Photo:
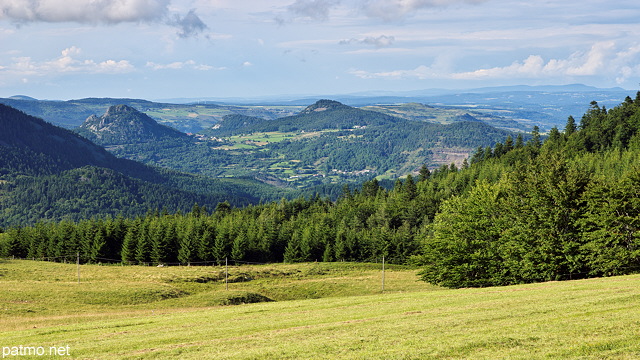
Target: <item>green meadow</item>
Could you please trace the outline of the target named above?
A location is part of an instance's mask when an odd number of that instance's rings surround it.
[[[449,290],[433,286],[418,280],[416,268],[392,265],[385,268],[383,292],[381,264],[320,263],[229,266],[228,277],[222,266],[162,267],[80,265],[80,283],[77,265],[16,260],[0,262],[0,344],[7,358],[48,358],[51,348],[68,349],[70,357],[63,352],[52,358],[97,359],[494,359],[640,359],[640,275],[490,288]],[[21,346],[41,349],[47,356],[12,354]]]

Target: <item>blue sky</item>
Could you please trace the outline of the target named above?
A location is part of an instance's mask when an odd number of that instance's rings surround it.
[[[511,0],[59,0],[0,0],[0,98],[19,94],[44,99],[68,99],[90,97],[127,97],[153,99],[188,97],[249,97],[286,94],[299,95],[339,94],[369,91],[400,91],[439,88],[451,89],[520,84],[536,85],[581,83],[594,86],[638,89],[640,81],[640,3],[636,0],[527,1]]]

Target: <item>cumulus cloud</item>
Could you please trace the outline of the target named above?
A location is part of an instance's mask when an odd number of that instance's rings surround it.
[[[356,39],[354,38],[346,40],[341,40],[339,43],[340,45],[359,44],[374,46],[377,48],[387,47],[392,45],[395,41],[395,37],[391,36],[382,35],[377,37],[367,37],[360,39]]]
[[[169,13],[169,7],[171,0],[40,0],[0,0],[0,20],[7,20],[19,25],[36,22],[48,22],[52,23],[69,22],[94,25],[103,24],[136,23],[164,23],[177,28],[177,35],[182,38],[194,36],[199,34],[209,27],[196,15],[195,10],[191,10],[184,16]]]
[[[156,21],[163,18],[167,12],[170,0],[129,0],[107,1],[67,0],[0,0],[0,19],[7,19],[17,23],[40,22],[72,22],[94,24],[114,24],[126,22],[143,22]]]
[[[110,59],[102,61],[97,61],[90,59],[78,59],[83,51],[79,48],[73,46],[61,51],[61,56],[51,60],[36,62],[30,57],[14,57],[11,64],[4,66],[0,70],[14,75],[27,76],[36,76],[55,75],[65,73],[106,74],[114,74],[130,72],[136,69],[128,60],[114,60]]]
[[[615,76],[624,76],[633,72],[633,67],[640,59],[640,46],[636,45],[622,50],[617,50],[614,41],[595,43],[589,51],[572,53],[567,59],[550,59],[546,62],[540,55],[531,55],[523,61],[516,61],[506,67],[497,67],[453,74],[452,77],[456,79],[466,79],[509,78],[513,77],[526,78],[539,78],[553,76],[559,76],[574,77],[604,75]]]
[[[399,79],[407,78],[424,79],[488,80],[497,79],[534,79],[557,78],[573,79],[578,77],[601,76],[613,78],[620,84],[624,83],[630,78],[640,76],[640,44],[619,48],[613,41],[595,43],[588,51],[574,53],[563,59],[553,59],[545,60],[541,55],[531,55],[520,61],[514,61],[509,65],[501,67],[486,68],[465,72],[450,72],[438,65],[428,66],[422,65],[412,69],[396,70],[381,72],[370,72],[362,70],[352,70],[351,74],[361,78],[370,79],[376,78]]]

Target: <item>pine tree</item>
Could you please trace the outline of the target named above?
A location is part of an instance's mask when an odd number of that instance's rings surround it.
[[[405,193],[406,200],[410,201],[414,199],[417,195],[417,187],[413,180],[412,174],[408,174],[406,179],[404,183],[403,189],[404,195]]]
[[[564,131],[564,135],[567,137],[571,136],[572,134],[576,132],[577,128],[575,118],[574,120],[573,116],[569,116],[566,123]]]
[[[513,150],[514,146],[513,137],[512,139],[511,135],[508,135],[505,141],[504,149],[505,153],[510,151]]]
[[[154,227],[154,231],[150,235],[151,247],[150,256],[150,260],[155,264],[161,264],[165,263],[167,255],[168,250],[167,241],[167,233],[166,222],[160,220]]]
[[[135,262],[135,258],[136,254],[138,238],[138,232],[140,224],[139,220],[137,220],[129,226],[125,235],[121,252],[121,258],[124,263],[131,263]]]
[[[236,261],[240,261],[244,259],[247,251],[248,241],[245,231],[241,231],[236,237],[233,242],[231,252],[231,258]]]
[[[139,228],[136,250],[135,255],[135,260],[140,264],[150,262],[151,247],[151,243],[149,233],[149,225],[148,220]]]
[[[301,260],[301,251],[300,236],[298,231],[294,231],[291,237],[287,243],[284,254],[284,261],[288,263],[292,263],[297,262]]]
[[[422,182],[427,180],[430,178],[431,174],[431,173],[425,164],[423,164],[420,169],[419,172],[418,182]]]
[[[539,149],[542,145],[539,131],[539,127],[536,125],[535,127],[534,125],[532,132],[531,131],[532,138],[529,140],[528,145],[535,149]]]
[[[195,247],[197,240],[197,235],[194,228],[193,224],[190,220],[185,228],[181,229],[178,233],[178,261],[182,264],[192,265],[191,264],[195,257]]]
[[[223,224],[217,227],[217,231],[212,249],[212,255],[213,259],[220,263],[229,256],[227,249],[228,249],[228,234],[227,229]]]
[[[330,241],[327,241],[325,244],[325,249],[324,249],[322,261],[325,262],[332,262],[334,259],[333,248]]]
[[[103,256],[102,251],[106,244],[106,238],[105,231],[103,227],[98,227],[95,233],[91,246],[87,254],[87,261],[93,263],[99,262],[101,260],[97,259]]]

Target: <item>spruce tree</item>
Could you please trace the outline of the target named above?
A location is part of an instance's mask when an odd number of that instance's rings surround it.
[[[418,182],[422,182],[427,180],[430,178],[431,174],[431,173],[425,164],[423,164],[420,169],[419,171]]]
[[[572,134],[576,132],[577,128],[575,118],[574,120],[573,116],[569,116],[566,123],[564,131],[564,135],[567,137],[571,136]]]

